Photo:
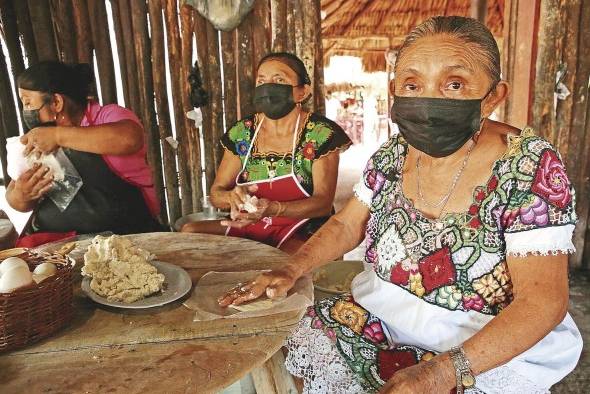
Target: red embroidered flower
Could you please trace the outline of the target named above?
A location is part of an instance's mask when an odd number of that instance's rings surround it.
[[[472,205],[471,205],[468,211],[469,214],[473,216],[477,214],[479,210],[479,206],[475,204],[474,204]]]
[[[479,203],[481,203],[485,198],[486,194],[483,188],[479,187],[476,189],[475,196],[475,200]]]
[[[455,281],[456,272],[451,258],[450,249],[445,247],[422,259],[419,264],[419,270],[422,276],[422,284],[428,293],[439,287],[453,284]]]
[[[495,176],[493,176],[489,181],[487,187],[488,192],[495,190],[498,185],[498,178]]]
[[[571,200],[570,186],[570,182],[563,165],[554,151],[546,150],[543,154],[532,185],[531,190],[536,194],[543,198],[557,207],[563,209],[568,205]]]
[[[476,229],[480,228],[483,225],[478,217],[475,217],[471,219],[468,224],[469,227]]]
[[[409,351],[392,351],[382,350],[384,351],[379,351],[377,355],[378,369],[379,376],[385,381],[389,380],[397,371],[417,364],[418,362],[413,353]]]
[[[379,343],[385,341],[385,336],[380,322],[376,321],[365,326],[363,330],[363,335],[373,343]]]
[[[313,160],[315,157],[315,148],[313,143],[311,142],[307,142],[303,148],[303,155],[306,159],[311,160]]]
[[[408,284],[410,272],[403,269],[401,263],[399,263],[395,265],[391,271],[390,277],[390,281],[395,284],[404,286]]]

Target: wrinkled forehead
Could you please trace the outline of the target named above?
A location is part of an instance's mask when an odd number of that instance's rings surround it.
[[[489,59],[484,55],[483,50],[478,44],[466,42],[458,38],[447,35],[439,34],[420,38],[401,52],[397,60],[395,71],[396,77],[408,72],[420,73],[426,76],[432,76],[437,75],[446,71],[455,71],[476,77],[483,77],[490,79],[488,72],[488,65]]]
[[[298,81],[298,76],[296,72],[290,68],[287,64],[278,60],[273,59],[263,62],[258,69],[257,76],[262,77],[270,78],[276,75],[282,76],[294,81]]]
[[[21,101],[26,101],[32,104],[43,104],[47,99],[49,95],[44,92],[36,91],[20,88],[19,87],[18,91]]]

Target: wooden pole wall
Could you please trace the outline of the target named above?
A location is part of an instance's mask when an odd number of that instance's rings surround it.
[[[100,82],[102,105],[117,103],[117,98],[113,60],[107,16],[106,8],[104,0],[88,0],[88,8],[91,31]]]

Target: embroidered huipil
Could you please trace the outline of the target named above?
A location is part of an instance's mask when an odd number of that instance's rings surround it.
[[[355,187],[355,196],[371,210],[366,232],[366,261],[374,268],[357,275],[352,284],[352,295],[323,300],[310,309],[289,341],[290,354],[287,360],[288,370],[305,379],[307,392],[329,392],[341,384],[321,376],[322,363],[328,358],[334,365],[342,365],[339,378],[347,388],[340,392],[370,392],[376,390],[397,371],[462,343],[477,332],[513,300],[512,282],[506,263],[506,256],[542,255],[573,252],[572,235],[576,220],[574,192],[558,153],[548,142],[534,135],[530,129],[525,129],[520,136],[510,136],[508,151],[494,164],[487,184],[474,188],[472,203],[467,212],[446,215],[438,220],[432,220],[422,215],[402,193],[402,171],[408,147],[402,137],[394,137],[378,150],[369,161],[360,182]],[[544,392],[575,368],[583,344],[578,330],[568,313],[561,324],[533,347],[504,365],[478,376],[475,392],[498,393]],[[308,357],[302,365],[302,355],[328,343],[333,347],[326,357]],[[311,388],[320,382],[323,389]]]

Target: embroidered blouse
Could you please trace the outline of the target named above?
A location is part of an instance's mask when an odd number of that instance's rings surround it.
[[[250,182],[268,179],[289,174],[294,160],[294,173],[301,185],[311,196],[313,192],[313,185],[312,168],[315,161],[337,150],[344,151],[350,146],[351,141],[342,128],[332,121],[318,114],[311,113],[301,120],[303,125],[300,129],[294,158],[290,148],[287,154],[271,152],[258,152],[255,140],[251,154],[246,163],[245,168],[239,175],[239,182]],[[221,143],[225,148],[234,154],[239,156],[243,165],[260,119],[257,115],[251,115],[239,121],[222,136]]]
[[[572,235],[576,220],[574,191],[559,154],[549,142],[537,136],[528,127],[518,136],[510,136],[508,150],[494,165],[488,182],[474,189],[472,203],[467,212],[446,215],[438,220],[432,220],[422,215],[402,193],[402,171],[408,147],[402,136],[393,137],[375,153],[368,163],[361,180],[354,188],[358,199],[371,208],[366,234],[366,261],[373,264],[378,277],[399,287],[422,300],[449,310],[478,312],[488,315],[496,315],[513,300],[512,283],[506,262],[507,255],[522,256],[529,254],[573,253]]]

